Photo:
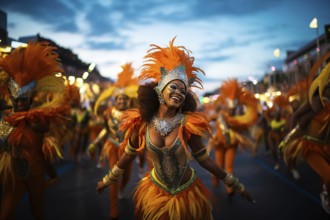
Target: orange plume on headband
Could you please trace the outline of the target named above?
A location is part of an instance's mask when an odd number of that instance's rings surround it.
[[[37,43],[39,42],[30,42],[27,47],[20,47],[16,49],[10,54],[4,58],[1,58],[0,63],[0,67],[17,83],[19,87],[21,87],[33,81],[38,80],[42,78],[59,72],[63,72],[63,70],[60,66],[60,62],[58,60],[58,55],[55,51],[56,48],[52,46],[45,42]]]
[[[242,89],[237,79],[227,79],[229,80],[224,81],[220,88],[220,92],[221,96],[228,98],[232,100],[236,99],[240,97],[242,92]]]
[[[197,76],[198,72],[205,74],[203,70],[199,68],[193,66],[194,61],[194,57],[190,56],[191,52],[182,46],[174,46],[175,37],[170,42],[168,47],[161,47],[153,44],[149,45],[152,47],[149,51],[148,49],[148,53],[145,57],[145,61],[138,79],[143,80],[152,79],[156,82],[158,82],[158,89],[161,91],[166,85],[168,83],[173,80],[178,79],[182,80],[187,86],[192,87],[203,88],[202,82]]]

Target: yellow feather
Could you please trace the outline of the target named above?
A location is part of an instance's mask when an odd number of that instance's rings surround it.
[[[0,175],[4,183],[5,183],[11,178],[13,178],[13,173],[14,173],[12,169],[12,158],[10,154],[5,152],[3,153],[2,153],[0,161]]]
[[[112,94],[116,88],[115,86],[112,86],[110,87],[101,93],[99,97],[97,99],[94,106],[94,113],[97,114],[97,112],[98,108],[101,103],[102,102],[110,97],[111,97]]]
[[[196,216],[196,211],[195,206],[191,205],[189,207],[190,212],[192,216]],[[188,193],[188,200],[191,201],[195,201],[196,198],[195,197],[191,191]]]
[[[329,84],[330,72],[330,63],[328,63],[323,69],[320,74],[317,78],[315,78],[310,87],[309,92],[309,102],[312,103],[312,98],[317,89],[318,89],[320,98],[323,105],[324,107],[323,97],[323,91],[325,87],[325,86]]]

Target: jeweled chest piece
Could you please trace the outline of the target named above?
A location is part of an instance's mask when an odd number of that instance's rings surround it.
[[[173,129],[180,125],[183,114],[180,113],[178,114],[172,118],[166,119],[168,118],[162,119],[155,116],[154,116],[152,120],[152,123],[154,127],[159,134],[163,136],[167,136]]]

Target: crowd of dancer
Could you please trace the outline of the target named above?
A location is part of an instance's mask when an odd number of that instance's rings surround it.
[[[195,159],[201,167],[211,174],[213,188],[223,183],[228,196],[239,195],[249,202],[255,202],[247,187],[235,177],[234,163],[236,154],[239,149],[245,150],[255,156],[260,154],[260,146],[265,146],[265,151],[272,159],[275,171],[279,169],[283,163],[296,180],[300,178],[298,163],[304,161],[318,174],[322,182],[320,193],[323,209],[330,215],[330,148],[329,144],[330,126],[330,64],[325,64],[330,54],[324,55],[315,65],[307,79],[298,83],[270,100],[271,105],[262,102],[234,78],[228,79],[219,85],[219,93],[214,101],[201,105],[192,89],[203,89],[203,84],[198,74],[205,74],[203,70],[195,66],[191,52],[183,46],[175,46],[175,38],[166,46],[150,45],[140,72],[136,75],[131,63],[124,64],[115,81],[89,101],[87,106],[82,100],[82,95],[77,85],[70,83],[57,73],[64,73],[55,47],[45,42],[31,42],[25,47],[19,47],[9,54],[0,58],[0,179],[2,191],[1,196],[0,219],[14,219],[16,209],[25,192],[29,193],[33,218],[40,220],[44,219],[44,197],[46,187],[59,181],[54,164],[57,159],[68,159],[75,163],[85,160],[97,160],[97,167],[110,170],[95,184],[97,193],[101,193],[109,186],[109,219],[119,218],[118,200],[122,198],[126,186],[130,178],[132,166],[138,166],[140,181],[137,185],[134,193],[135,215],[137,219],[212,219],[212,196],[189,164],[189,160]],[[316,74],[318,69],[322,69],[321,74]]]

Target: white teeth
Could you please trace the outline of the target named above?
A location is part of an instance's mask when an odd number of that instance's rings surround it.
[[[173,97],[171,98],[177,101],[179,101],[179,98],[177,97]]]

